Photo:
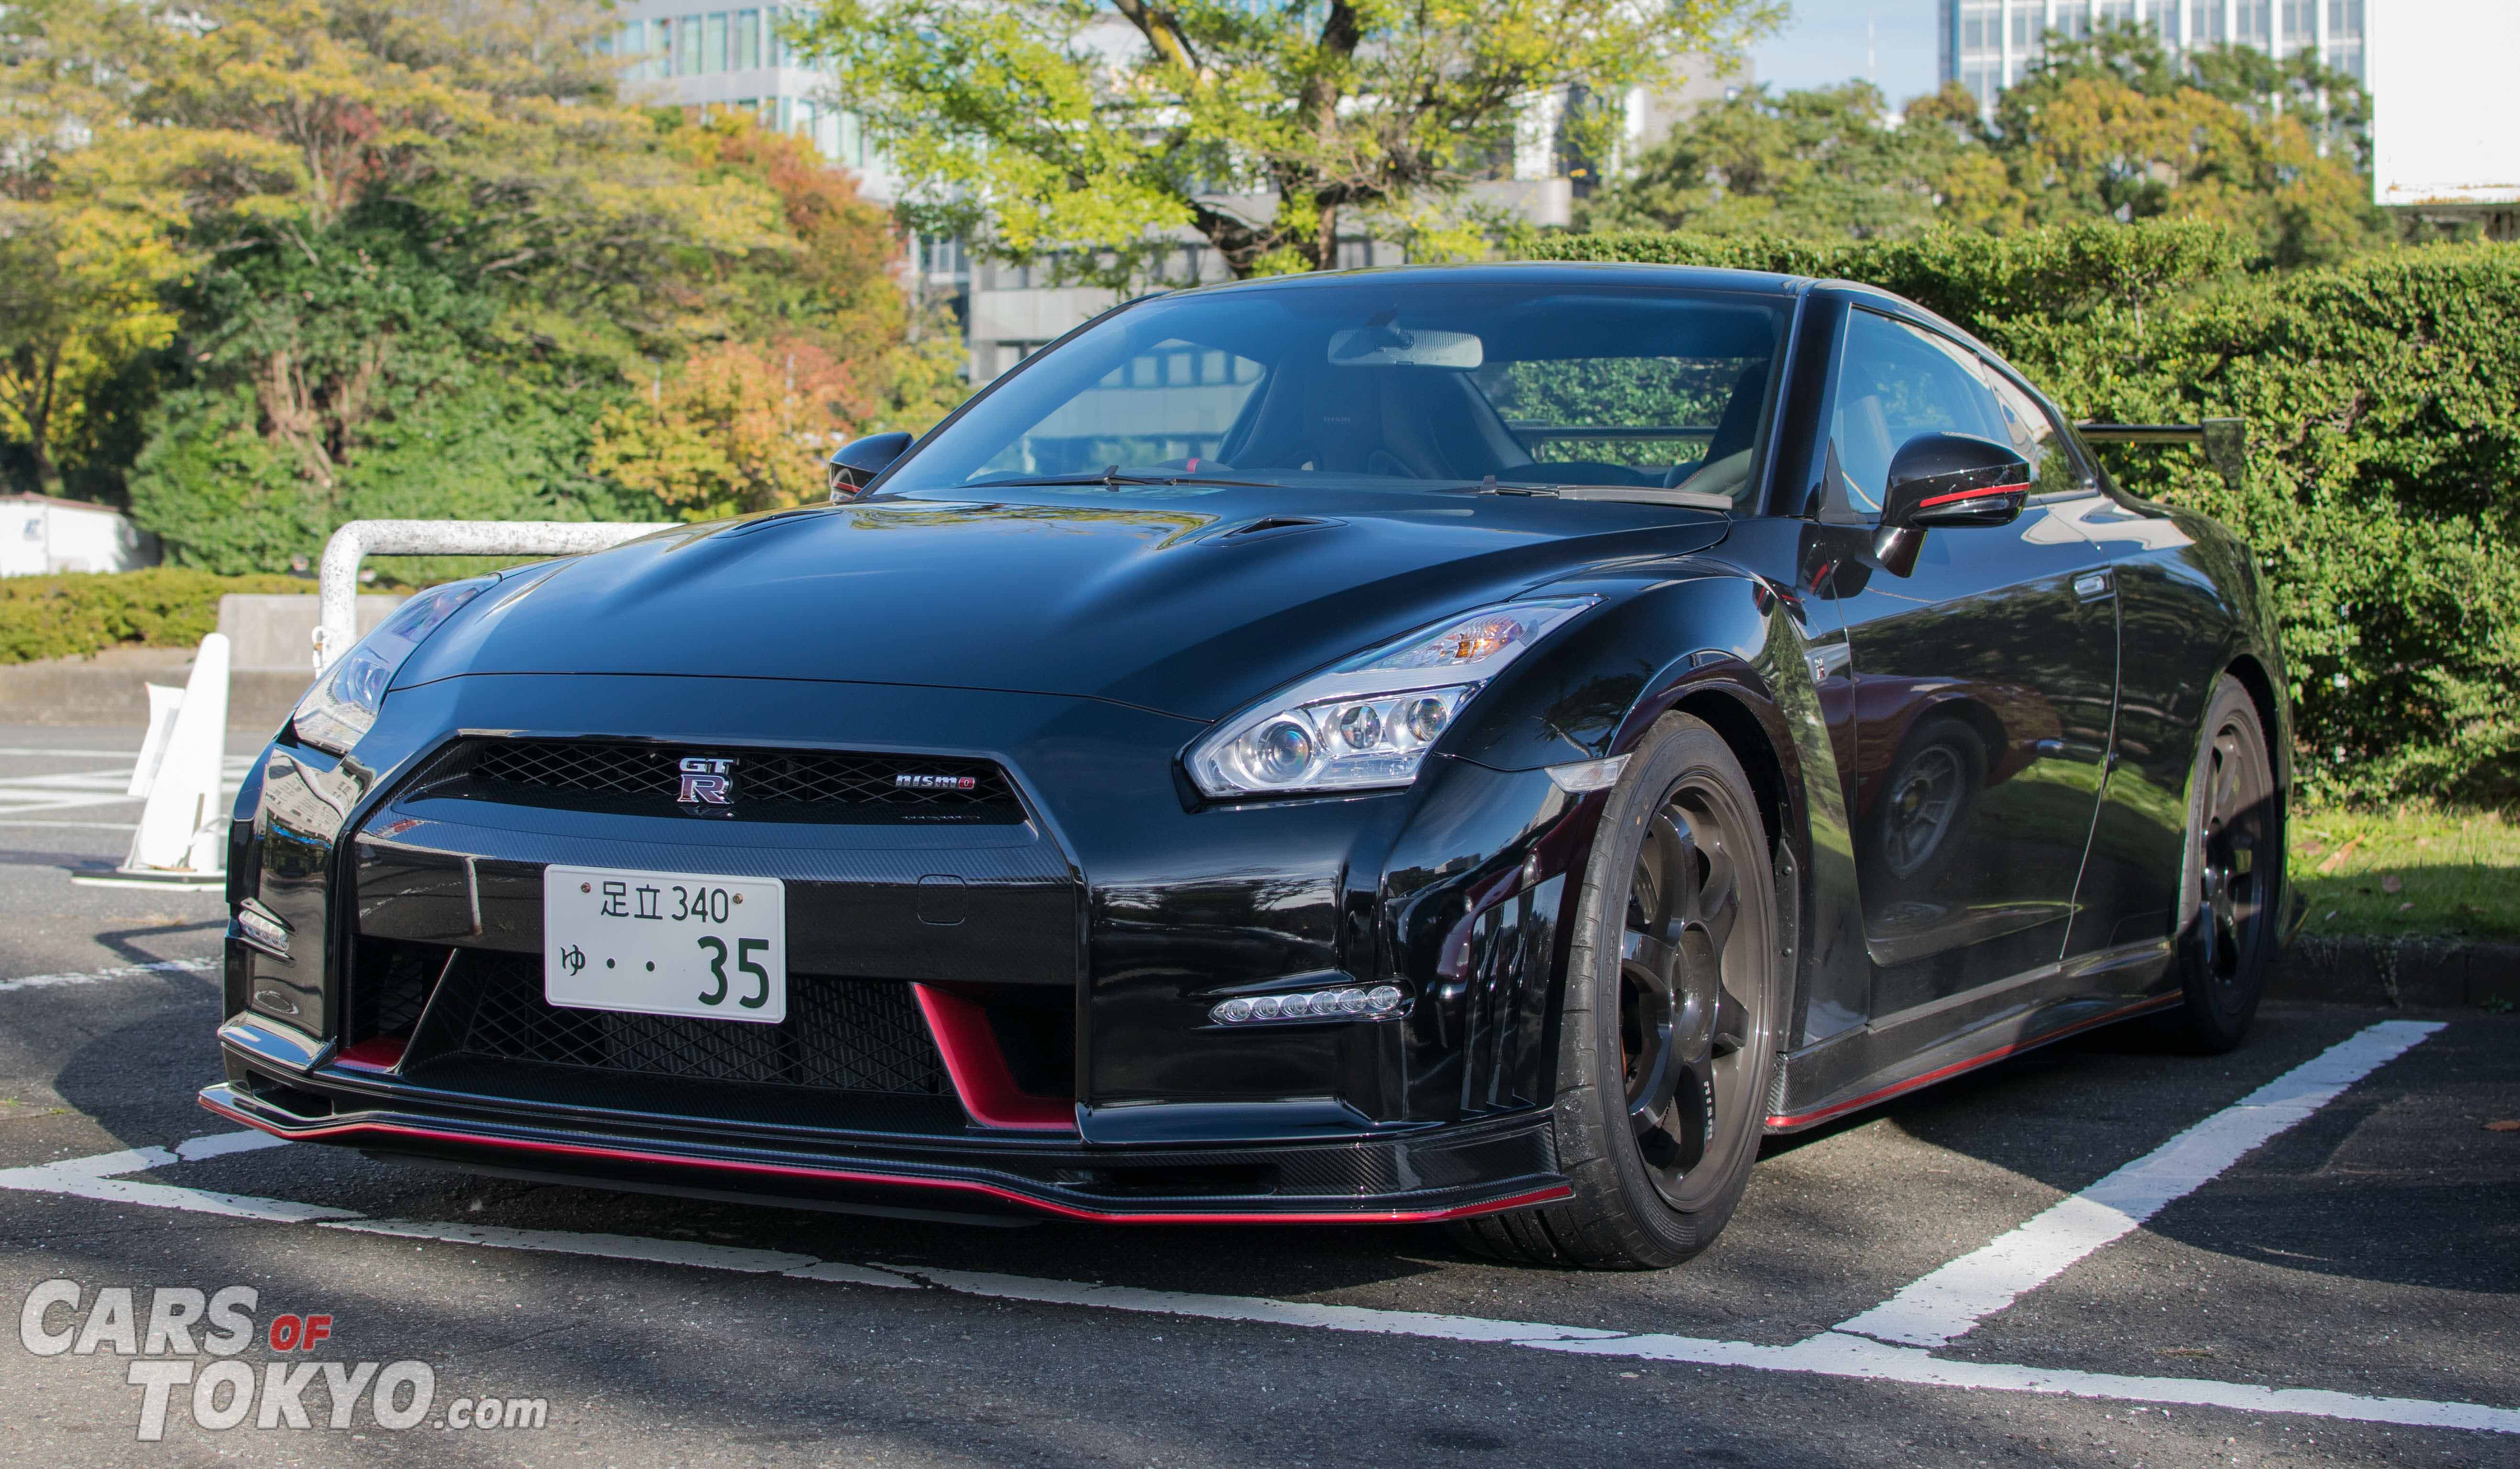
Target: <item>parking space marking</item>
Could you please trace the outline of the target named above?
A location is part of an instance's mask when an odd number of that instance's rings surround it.
[[[129,752],[38,749],[15,747],[0,750],[0,756],[49,756],[69,759],[115,759],[124,763],[110,769],[0,777],[0,824],[33,824],[37,823],[5,822],[5,818],[60,812],[102,806],[136,804],[142,799],[127,794],[137,756]],[[257,756],[227,756],[222,757],[222,782],[231,788],[250,773]]]
[[[1912,1347],[1944,1347],[2093,1252],[2142,1224],[2166,1206],[2209,1182],[2255,1149],[2313,1115],[2361,1079],[2445,1027],[2439,1022],[2390,1021],[2362,1030],[1981,1248],[1913,1281],[1887,1301],[1832,1328]]]
[[[977,1298],[1276,1326],[1513,1347],[1590,1357],[1682,1363],[1971,1391],[2018,1393],[2520,1436],[2520,1408],[2188,1378],[2155,1377],[1943,1359],[1923,1346],[1894,1344],[1833,1328],[1786,1346],[1329,1304],[1181,1292],[927,1268],[821,1261],[802,1255],[670,1239],[402,1220],[371,1220],[349,1210],[134,1180],[121,1176],[287,1143],[258,1132],[239,1132],[0,1172],[0,1187],[472,1247],[562,1254],[885,1288],[933,1288]],[[2382,1022],[2323,1052],[2075,1197],[2114,1211],[2122,1225],[2059,1205],[2012,1233],[2034,1243],[1995,1257],[2002,1269],[1928,1275],[1877,1311],[1907,1300],[1917,1330],[1987,1304],[2004,1286],[1998,1310],[2217,1176],[2244,1155],[2334,1099],[2354,1083],[2443,1027],[2425,1022]]]
[[[93,971],[37,975],[0,982],[0,993],[22,990],[83,985],[117,979],[163,973],[199,973],[218,970],[223,964],[222,957],[207,957],[162,960],[118,966]]]

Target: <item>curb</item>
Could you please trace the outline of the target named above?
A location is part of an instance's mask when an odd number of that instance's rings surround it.
[[[2304,937],[2298,938],[2278,958],[2267,988],[2268,999],[2328,1002],[2400,1008],[2520,1007],[2520,944],[2478,941],[2435,936],[2368,937]]]

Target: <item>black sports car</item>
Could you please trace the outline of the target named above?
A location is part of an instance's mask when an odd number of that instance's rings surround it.
[[[1900,298],[1843,283],[1660,267],[1502,266],[1346,273],[1161,294],[1108,312],[995,382],[927,436],[865,439],[834,456],[832,504],[698,526],[423,593],[320,678],[245,786],[234,818],[221,1114],[274,1133],[529,1178],[881,1212],[1122,1221],[1456,1222],[1476,1248],[1582,1265],[1665,1266],[1704,1248],[1733,1210],[1764,1133],[1798,1129],[2087,1027],[2156,1012],[2206,1048],[2238,1044],[2277,936],[2289,739],[2283,665],[2250,555],[2211,520],[2121,494],[2052,404],[1967,334]]]

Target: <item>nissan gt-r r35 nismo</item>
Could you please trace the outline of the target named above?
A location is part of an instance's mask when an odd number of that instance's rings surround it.
[[[421,593],[321,677],[246,783],[234,824],[220,1114],[273,1133],[519,1177],[820,1207],[1106,1221],[1454,1222],[1476,1249],[1581,1266],[1662,1267],[1707,1247],[1740,1199],[1763,1134],[1802,1128],[2087,1027],[2152,1014],[2209,1049],[2238,1044],[2276,937],[2289,741],[2283,665],[2249,554],[2214,522],[2123,494],[2040,391],[1960,331],[1901,299],[1844,283],[1654,267],[1502,266],[1334,274],[1163,294],[1108,312],[997,380],[930,434],[864,439],[834,456],[832,504],[702,525]]]

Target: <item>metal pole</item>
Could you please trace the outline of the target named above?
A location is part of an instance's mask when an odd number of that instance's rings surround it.
[[[364,520],[344,523],[328,541],[319,568],[320,618],[316,635],[315,669],[318,675],[356,642],[356,599],[360,564],[367,555],[564,556],[598,552],[657,531],[675,528],[676,523],[518,522],[440,520]]]

